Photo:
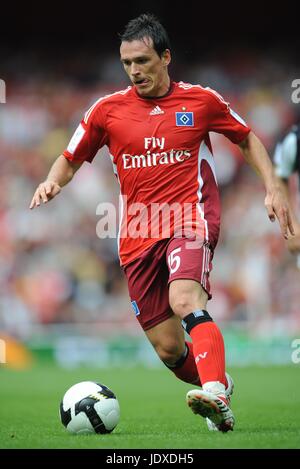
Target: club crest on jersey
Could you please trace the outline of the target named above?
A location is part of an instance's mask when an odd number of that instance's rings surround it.
[[[131,304],[133,309],[136,316],[140,315],[140,311],[139,309],[136,301],[131,301]]]
[[[193,112],[177,112],[175,113],[176,117],[176,126],[180,126],[193,127],[194,125],[194,116]]]

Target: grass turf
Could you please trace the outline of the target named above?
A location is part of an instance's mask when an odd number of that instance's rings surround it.
[[[295,366],[237,368],[230,371],[235,381],[235,390],[232,405],[236,418],[235,430],[226,434],[208,431],[204,419],[193,414],[185,403],[185,394],[192,386],[178,381],[168,369],[149,370],[132,368],[120,370],[80,369],[69,371],[63,370],[52,365],[39,366],[26,371],[17,371],[9,370],[4,367],[0,368],[0,448],[113,448],[117,449],[130,448],[158,448],[300,448],[300,378],[299,367]],[[59,403],[64,393],[71,385],[84,380],[94,380],[107,385],[115,392],[119,400],[121,409],[121,418],[119,424],[111,434],[103,435],[72,435],[67,432],[60,422],[58,414]]]

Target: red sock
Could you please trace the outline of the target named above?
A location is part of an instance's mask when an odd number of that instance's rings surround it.
[[[223,337],[219,328],[214,322],[205,322],[196,325],[191,329],[190,333],[193,343],[193,351],[198,372],[202,385],[207,382],[214,381],[218,381],[227,386],[227,381],[225,375],[225,354]]]
[[[193,350],[193,344],[190,342],[186,342],[188,349],[188,353],[186,358],[184,362],[181,366],[173,368],[170,367],[170,370],[181,380],[185,382],[199,386],[201,385],[197,368],[195,364],[195,360]]]

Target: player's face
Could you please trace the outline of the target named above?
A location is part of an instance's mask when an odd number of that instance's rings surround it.
[[[144,38],[143,40],[123,41],[120,48],[121,61],[127,74],[141,96],[148,97],[157,97],[162,96],[168,92],[170,81],[167,68],[171,60],[170,53],[168,49],[160,57],[154,49],[152,45],[152,40],[148,38]]]

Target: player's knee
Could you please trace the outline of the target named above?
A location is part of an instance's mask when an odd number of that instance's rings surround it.
[[[191,302],[189,298],[179,297],[181,298],[176,298],[175,297],[173,301],[170,300],[170,305],[174,313],[178,316],[182,318],[191,312],[195,309],[193,303],[194,302]]]
[[[177,361],[181,356],[183,352],[181,344],[170,342],[172,343],[167,343],[156,347],[156,351],[160,359],[165,363],[172,364],[177,362]]]
[[[177,288],[170,291],[169,296],[169,303],[174,313],[182,319],[188,314],[192,312],[197,309],[205,309],[206,307],[208,296],[199,283],[199,288],[194,288],[194,286],[191,288]]]
[[[203,309],[205,304],[205,302],[201,300],[198,296],[190,294],[184,294],[180,295],[176,295],[172,301],[170,297],[170,305],[174,313],[182,319],[183,318],[188,314],[197,309]]]

